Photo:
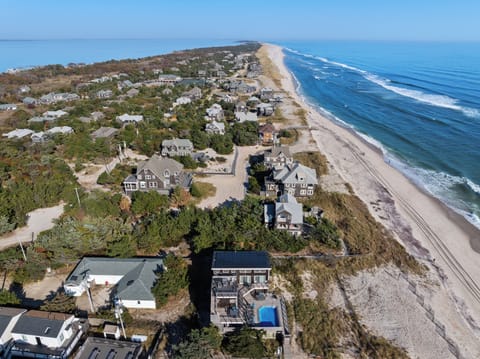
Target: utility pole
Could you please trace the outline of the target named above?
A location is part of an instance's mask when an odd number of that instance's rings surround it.
[[[18,241],[23,255],[25,262],[27,262],[27,259],[25,251],[22,244],[21,240],[18,237]]]
[[[120,304],[118,299],[116,299],[115,302],[115,315],[120,321],[121,326],[124,339],[128,339],[127,338],[123,321],[122,316],[123,311]]]
[[[95,313],[95,309],[93,303],[93,301],[90,290],[90,286],[91,285],[87,284],[87,289],[86,287],[87,294],[89,301],[90,306],[92,313]]]
[[[78,189],[79,188],[75,187],[75,190],[78,203],[80,209],[81,206],[81,203],[78,191]]]

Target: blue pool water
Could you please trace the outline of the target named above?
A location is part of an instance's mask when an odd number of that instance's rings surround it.
[[[268,327],[276,327],[278,326],[278,322],[277,313],[276,307],[272,306],[263,306],[258,309],[259,325],[259,326]]]

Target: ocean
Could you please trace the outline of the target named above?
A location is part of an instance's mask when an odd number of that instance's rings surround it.
[[[421,188],[437,198],[480,228],[480,43],[437,43],[317,41],[313,42],[283,42],[278,44],[284,48],[286,65],[297,81],[298,90],[304,99],[332,120],[355,131],[366,140],[383,151],[385,160],[395,167]]]
[[[230,45],[234,44],[234,40],[198,40],[178,39],[174,40],[164,39],[76,39],[72,40],[0,40],[0,72],[4,72],[9,69],[16,68],[27,68],[35,66],[54,64],[66,65],[70,63],[91,63],[111,60],[132,59],[163,54],[178,50],[216,46]]]

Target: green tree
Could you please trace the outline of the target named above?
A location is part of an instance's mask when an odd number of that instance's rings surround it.
[[[131,209],[134,214],[137,215],[153,214],[159,211],[163,208],[168,208],[169,202],[168,197],[160,194],[156,191],[147,191],[149,192],[135,191],[132,196],[132,202]]]
[[[335,249],[339,249],[341,245],[340,238],[340,234],[337,226],[326,218],[322,218],[317,224],[314,228],[312,232],[312,238],[330,247]]]
[[[4,289],[0,290],[0,305],[15,305],[20,304],[20,300],[15,293]]]
[[[246,327],[244,327],[238,331],[230,333],[226,335],[222,344],[223,348],[229,353],[234,356],[245,358],[253,358],[258,359],[266,357],[266,349],[262,340],[265,333],[263,330],[258,330]]]
[[[9,218],[5,215],[0,215],[0,235],[12,231],[15,227],[15,223],[11,223],[9,222]]]
[[[173,347],[175,358],[184,359],[205,359],[212,358],[214,353],[220,349],[222,338],[218,330],[214,325],[200,329],[202,330],[195,329],[188,335],[187,339],[183,341],[178,345]]]
[[[187,288],[189,284],[188,275],[188,267],[185,260],[172,254],[168,254],[164,260],[164,271],[159,275],[158,279],[153,288],[152,291],[156,299],[158,306],[160,307],[166,304],[169,298],[169,297],[177,295],[181,290]]]

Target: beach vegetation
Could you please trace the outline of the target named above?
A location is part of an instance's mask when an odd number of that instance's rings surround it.
[[[172,254],[168,254],[163,261],[164,270],[158,275],[158,279],[152,289],[153,294],[159,307],[163,306],[168,302],[169,298],[177,295],[182,290],[187,288],[189,284],[188,275],[188,266],[185,260]]]

